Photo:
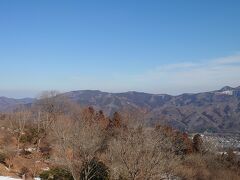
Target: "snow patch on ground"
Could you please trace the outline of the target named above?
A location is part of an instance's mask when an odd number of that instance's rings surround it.
[[[19,178],[15,178],[4,176],[0,176],[0,180],[22,180]],[[33,178],[36,180],[40,180],[40,178]]]
[[[20,180],[18,179],[5,176],[0,176],[0,180]]]

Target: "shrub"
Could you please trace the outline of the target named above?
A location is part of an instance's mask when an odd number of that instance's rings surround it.
[[[40,135],[41,133],[42,135],[45,131],[42,129],[41,128],[39,132],[38,133],[37,129],[32,127],[32,128],[27,129],[27,130],[24,135],[21,136],[20,141],[22,143],[36,143],[36,141]]]
[[[67,170],[63,168],[60,167],[56,167],[47,171],[42,172],[39,176],[42,180],[50,180],[48,179],[57,180],[73,180],[73,178],[70,172]]]
[[[0,163],[5,164],[5,161],[7,157],[6,154],[5,154],[1,152],[0,155]]]
[[[228,161],[224,159],[222,160],[217,156],[219,155],[211,154],[204,154],[202,155],[198,153],[193,153],[195,154],[188,155],[185,157],[175,170],[174,174],[175,174],[179,177],[188,180],[210,180],[208,179],[214,180],[231,180],[240,179],[240,174],[239,167],[235,166],[229,166],[229,165]]]
[[[193,138],[193,148],[196,153],[202,153],[203,151],[203,146],[202,148],[203,144],[203,141],[200,134],[196,134]]]
[[[50,153],[52,149],[51,148],[48,144],[43,145],[45,146],[40,147],[40,152],[41,152],[43,157],[47,159],[51,158],[50,157]]]
[[[29,169],[27,167],[23,167],[20,169],[19,176],[20,177],[24,176],[22,175],[27,175],[29,173]]]
[[[81,172],[81,176],[80,179],[83,180],[84,180],[86,176],[89,177],[93,177],[90,179],[95,180],[108,180],[109,178],[109,169],[103,162],[99,161],[95,158],[88,164],[85,164],[85,168],[84,166]],[[88,173],[90,174],[87,174]]]

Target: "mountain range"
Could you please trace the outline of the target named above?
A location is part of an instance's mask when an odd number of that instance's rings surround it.
[[[240,133],[240,86],[235,88],[224,86],[222,89],[208,92],[196,93],[191,94],[187,93],[175,96],[164,94],[151,94],[139,92],[111,93],[103,92],[95,90],[87,90],[73,91],[61,94],[71,100],[83,106],[92,106],[96,109],[103,110],[106,114],[111,116],[115,112],[129,112],[129,114],[134,114],[144,120],[150,126],[157,124],[167,124],[183,131],[192,132],[200,132],[235,133]],[[21,104],[28,105],[33,103],[36,99],[27,98],[23,99],[13,99],[4,97],[0,97],[0,111],[4,112],[12,110]]]

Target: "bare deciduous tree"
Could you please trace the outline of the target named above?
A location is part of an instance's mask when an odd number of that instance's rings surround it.
[[[74,117],[65,115],[58,118],[58,120],[53,125],[53,132],[57,140],[58,144],[59,155],[58,160],[63,164],[67,165],[73,176],[75,180],[79,180],[81,175],[81,171],[84,170],[85,177],[81,177],[82,179],[91,180],[94,176],[94,171],[95,171],[94,167],[90,167],[90,162],[95,158],[99,156],[102,145],[104,138],[104,131],[100,127],[98,123],[92,123],[93,119],[86,119],[85,115],[83,119],[82,116]]]
[[[56,91],[46,91],[41,94],[40,98],[34,105],[32,109],[33,109],[34,113],[34,122],[37,135],[37,150],[39,151],[40,146],[42,141],[52,129],[52,124],[56,121],[57,121],[58,116],[62,115],[69,111],[72,107],[68,100],[63,96],[59,95],[60,94]]]
[[[17,111],[17,112],[12,113],[10,120],[10,126],[14,133],[16,137],[17,143],[17,150],[21,149],[20,148],[20,141],[22,137],[25,133],[26,126],[28,121],[29,121],[31,117],[31,113],[28,109],[24,108],[22,108]]]
[[[126,130],[121,130],[118,136],[113,139],[112,140],[109,145],[109,157],[111,169],[113,173],[112,175],[114,179],[121,177],[134,180],[137,179],[161,179],[164,174],[170,174],[172,165],[174,160],[176,159],[171,149],[171,142],[158,131],[156,131],[138,126],[140,127],[130,128]]]

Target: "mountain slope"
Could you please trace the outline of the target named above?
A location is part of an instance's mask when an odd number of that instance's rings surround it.
[[[98,91],[76,91],[63,94],[72,100],[84,106],[92,106],[98,109],[102,109],[106,113],[110,115],[116,111],[133,112],[140,115],[143,118],[151,125],[158,123],[164,123],[185,131],[196,132],[210,131],[211,132],[240,132],[240,87],[235,88],[227,87],[228,86],[216,91],[193,94],[184,94],[177,96],[151,94],[135,92],[117,93],[109,93]]]
[[[111,115],[116,111],[130,113],[142,118],[150,125],[154,125],[159,123],[163,124],[167,124],[184,131],[195,132],[201,132],[205,131],[214,132],[229,132],[240,133],[240,87],[234,88],[226,86],[221,89],[216,91],[207,92],[192,94],[184,94],[176,96],[173,96],[165,94],[152,94],[137,92],[115,93],[111,93],[89,90],[84,90],[68,92],[60,95],[61,96],[65,96],[71,100],[83,106],[92,106],[96,109],[103,110],[107,115]],[[0,111],[8,111],[13,109],[17,106],[21,104],[27,105],[32,103],[35,99],[21,99],[17,100],[8,98],[0,97]]]
[[[14,109],[19,105],[25,105],[33,103],[34,99],[33,98],[29,98],[17,99],[4,97],[0,97],[0,112],[4,112],[13,110]]]

